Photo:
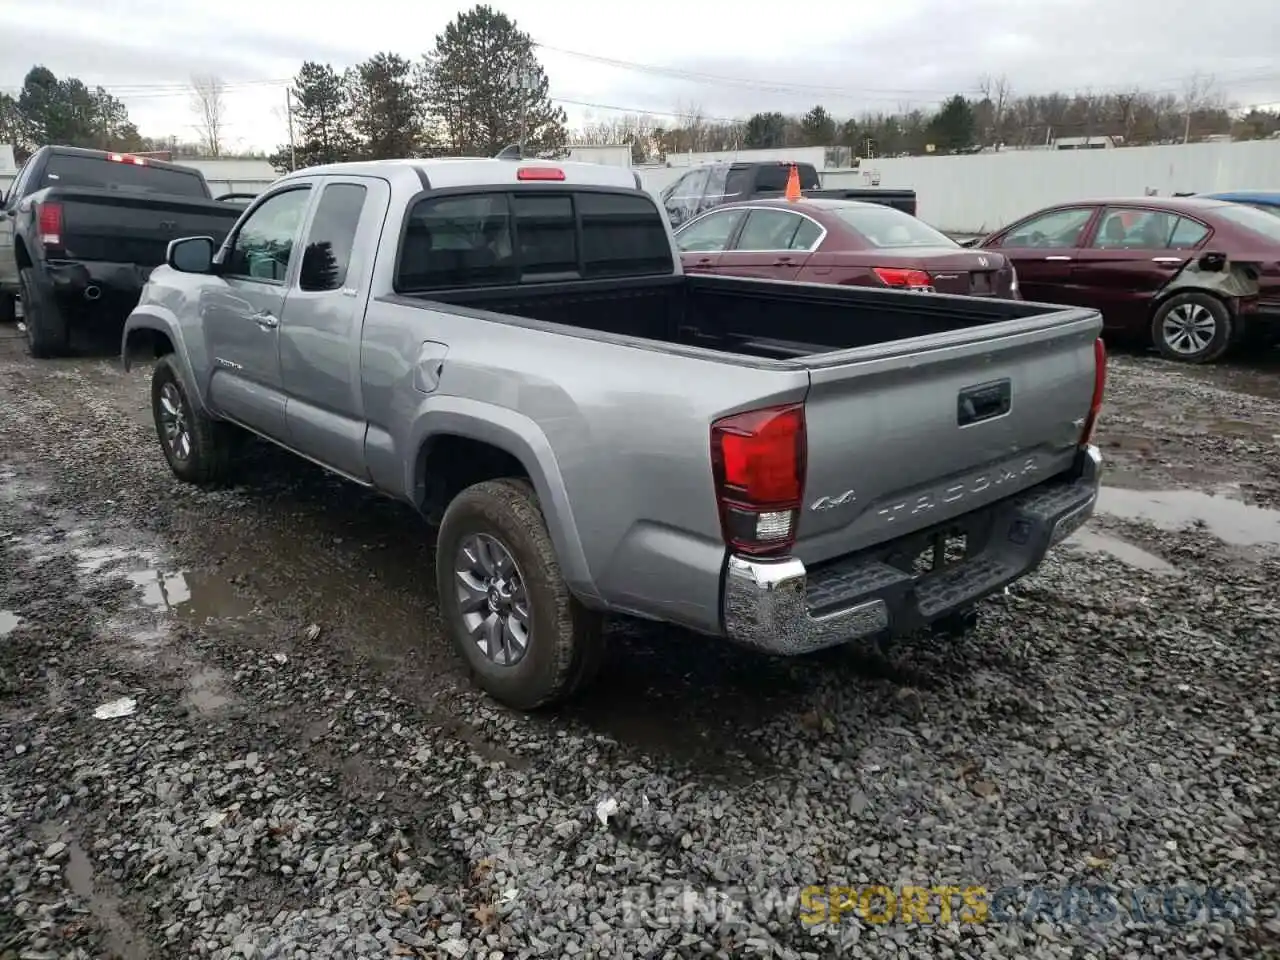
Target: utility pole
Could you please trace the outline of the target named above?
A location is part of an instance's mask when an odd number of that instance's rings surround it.
[[[292,104],[292,93],[291,88],[286,87],[285,93],[286,107],[290,153],[290,167],[291,171],[296,170],[296,148],[294,140],[294,134]]]
[[[535,76],[527,61],[522,60],[512,71],[508,79],[511,86],[517,91],[520,105],[520,118],[519,149],[522,159],[524,155],[525,140],[527,133],[527,113],[531,93],[535,86]]]

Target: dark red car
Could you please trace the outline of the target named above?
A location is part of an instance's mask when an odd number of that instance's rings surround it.
[[[968,250],[912,215],[878,203],[830,199],[754,201],[721,205],[687,222],[675,233],[686,274],[707,273],[815,283],[890,287],[977,296],[1018,297],[1017,274],[1000,253]]]
[[[1118,339],[1141,339],[1171,358],[1195,363],[1213,362],[1252,332],[1260,342],[1274,342],[1280,334],[1280,218],[1247,205],[1197,197],[1145,198],[1076,202],[1043,209],[977,242],[973,248],[1001,252],[1016,266],[1023,299],[1100,309],[1108,336]]]

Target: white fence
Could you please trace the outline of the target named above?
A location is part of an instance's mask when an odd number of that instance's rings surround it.
[[[861,170],[823,172],[824,187],[869,186],[876,173],[881,187],[914,189],[918,196],[918,216],[942,230],[958,233],[984,233],[1049,204],[1100,197],[1136,197],[1152,191],[1166,197],[1176,192],[1211,192],[1238,189],[1280,190],[1280,139],[1095,150],[1052,150],[1010,151],[972,155],[874,159],[862,162]]]

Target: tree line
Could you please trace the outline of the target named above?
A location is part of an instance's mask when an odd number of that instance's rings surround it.
[[[280,172],[320,163],[416,156],[491,156],[514,143],[523,142],[527,153],[557,152],[567,141],[566,114],[550,100],[547,76],[534,54],[533,39],[503,13],[483,4],[459,14],[436,38],[433,49],[416,61],[386,51],[340,72],[329,63],[304,62],[291,87],[292,143],[281,145],[270,159]]]
[[[1006,77],[982,77],[971,94],[958,93],[930,110],[913,105],[841,119],[819,104],[800,116],[761,111],[740,120],[710,118],[699,106],[678,107],[670,119],[639,112],[567,131],[565,113],[549,98],[549,84],[530,37],[508,16],[484,4],[456,16],[436,38],[431,51],[414,60],[386,51],[341,71],[328,63],[305,61],[290,86],[290,139],[268,157],[280,172],[321,163],[410,156],[491,155],[520,140],[531,153],[555,155],[568,143],[630,145],[635,163],[661,161],[672,152],[817,146],[834,147],[844,158],[956,153],[1046,145],[1065,137],[1112,137],[1122,146],[1197,141],[1213,135],[1256,140],[1280,133],[1280,110],[1232,108],[1210,79],[1191,78],[1180,93],[1141,91],[1016,94]],[[199,143],[140,137],[123,103],[108,91],[36,66],[29,72],[18,96],[0,95],[0,141],[14,144],[20,157],[40,144],[53,143],[124,151],[169,150],[177,157],[226,156],[224,84],[215,76],[192,77],[190,97]]]
[[[1139,89],[1108,93],[1057,93],[1017,96],[1006,78],[982,78],[974,95],[956,94],[931,111],[906,105],[895,111],[867,113],[855,118],[838,119],[821,104],[800,115],[760,111],[743,120],[708,119],[700,106],[678,107],[674,119],[665,123],[648,115],[631,115],[591,125],[579,137],[587,143],[635,143],[636,159],[662,160],[667,153],[815,146],[842,148],[853,157],[943,154],[1040,146],[1067,137],[1112,137],[1118,145],[1144,145],[1201,141],[1210,136],[1229,136],[1235,140],[1262,139],[1280,133],[1280,110],[1255,108],[1234,109],[1209,79],[1192,78],[1180,94],[1145,92]]]

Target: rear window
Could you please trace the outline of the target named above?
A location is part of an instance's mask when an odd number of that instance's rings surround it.
[[[592,279],[674,272],[674,265],[664,219],[649,196],[598,192],[529,191],[525,192],[492,192],[422,199],[411,209],[396,275],[396,289],[403,292],[588,278]]]
[[[115,190],[138,194],[161,194],[205,198],[209,197],[201,177],[194,172],[188,173],[153,166],[114,161],[104,158],[54,154],[47,162],[43,178],[43,187],[61,186]]]
[[[1280,218],[1251,206],[1242,204],[1228,204],[1218,209],[1217,214],[1228,222],[1257,234],[1273,242],[1280,242]]]
[[[755,181],[757,191],[785,191],[791,164],[779,163],[777,164],[763,164],[757,167]],[[820,185],[818,175],[814,166],[810,164],[796,164],[801,190],[818,189]]]
[[[840,219],[877,248],[934,247],[958,247],[955,241],[922,221],[906,213],[887,206],[851,205],[829,209]]]

